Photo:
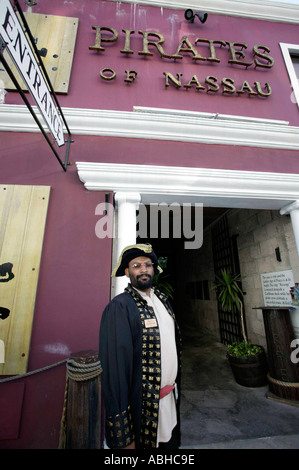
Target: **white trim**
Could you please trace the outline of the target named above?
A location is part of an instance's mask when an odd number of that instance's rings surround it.
[[[294,53],[299,55],[299,45],[280,43],[280,45],[286,66],[293,90],[295,98],[297,102],[298,108],[299,106],[299,79],[296,74],[294,66],[292,61],[291,54]]]
[[[292,4],[279,4],[275,2],[264,0],[191,0],[122,0],[126,3],[160,7],[182,10],[189,8],[193,9],[196,12],[205,12],[214,14],[227,15],[270,21],[299,24],[299,6]],[[117,0],[109,0],[112,1],[119,1]]]
[[[108,136],[189,142],[213,144],[231,145],[292,150],[299,150],[299,127],[289,126],[287,122],[283,121],[249,118],[242,116],[234,116],[152,108],[142,108],[136,107],[134,112],[102,110],[63,108],[63,112],[72,134],[83,135]],[[41,132],[25,105],[0,105],[0,131],[31,132]],[[40,115],[36,107],[35,112]]]
[[[299,200],[297,200],[287,206],[283,207],[280,211],[280,215],[290,214],[294,236],[298,254],[299,256]]]
[[[280,213],[281,215],[290,214],[292,211],[297,210],[299,209],[299,200],[296,200],[296,201],[281,208]]]
[[[281,120],[277,120],[261,118],[255,118],[244,116],[231,115],[215,113],[210,113],[194,111],[183,110],[179,110],[166,108],[157,108],[149,107],[133,106],[133,111],[136,112],[148,113],[154,114],[174,116],[178,117],[183,116],[191,118],[199,118],[214,119],[226,121],[244,122],[260,124],[278,125],[282,125],[286,126],[290,123],[287,121]]]
[[[177,202],[181,204],[185,202],[200,202],[208,206],[242,208],[269,209],[279,209],[299,198],[299,174],[270,173],[246,171],[239,171],[196,168],[165,166],[104,163],[76,162],[79,179],[83,182],[86,189],[94,191],[114,191],[140,193],[142,203],[147,204],[153,202]]]
[[[117,237],[115,237],[116,242],[116,246],[113,247],[116,253],[116,261],[118,260],[123,249],[128,246],[136,244],[136,224],[137,220],[136,213],[138,209],[141,198],[140,193],[128,192],[117,192],[114,197],[117,210]],[[110,286],[115,288],[113,292],[113,296],[120,294],[128,284],[128,279],[125,275],[120,277],[114,277],[114,285]]]

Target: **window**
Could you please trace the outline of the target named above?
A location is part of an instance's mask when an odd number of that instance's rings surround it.
[[[281,43],[280,45],[285,62],[290,79],[292,88],[293,88],[293,93],[291,97],[292,101],[297,103],[299,107],[299,45],[285,44]]]
[[[208,280],[205,280],[201,281],[195,281],[187,282],[185,285],[185,295],[190,298],[192,299],[205,300],[210,300],[209,287],[209,282]]]
[[[295,72],[297,79],[298,82],[299,78],[299,53],[297,54],[291,54],[291,58]]]

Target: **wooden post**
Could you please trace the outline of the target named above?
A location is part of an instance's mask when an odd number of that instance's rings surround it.
[[[71,355],[67,363],[67,385],[66,402],[65,406],[66,410],[65,425],[65,443],[63,447],[67,449],[101,449],[101,443],[101,368],[97,351],[83,351]]]
[[[292,354],[291,341],[295,338],[293,328],[291,322],[289,308],[285,307],[262,307],[267,344],[269,371],[268,380],[269,378],[269,389],[276,395],[287,400],[295,401],[299,401],[299,364],[296,364],[291,361],[291,352]]]

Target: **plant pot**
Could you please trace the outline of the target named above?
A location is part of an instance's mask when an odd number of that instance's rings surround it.
[[[235,379],[237,383],[243,386],[250,387],[259,387],[267,385],[267,375],[268,369],[266,357],[263,347],[261,352],[253,356],[243,357],[237,357],[233,356],[228,353],[227,354],[232,370]]]

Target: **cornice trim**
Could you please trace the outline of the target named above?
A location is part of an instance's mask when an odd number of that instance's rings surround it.
[[[233,116],[155,108],[147,108],[135,107],[133,112],[67,108],[63,108],[63,112],[69,127],[73,135],[90,135],[177,141],[212,144],[232,145],[291,150],[299,150],[299,127],[292,127],[285,121],[249,118],[242,116]],[[0,131],[27,132],[41,132],[25,105],[5,105],[0,105]],[[34,108],[37,114],[43,122],[37,108]]]
[[[213,0],[213,2],[210,0],[189,0],[186,2],[183,0],[124,0],[124,3],[138,4],[139,6],[143,5],[185,10],[188,8],[198,11],[223,15],[228,15],[268,21],[280,22],[285,23],[299,24],[299,6],[292,4],[278,4],[278,3],[266,0],[262,1],[258,0]],[[117,0],[109,0],[116,2]]]
[[[166,166],[103,163],[76,162],[79,179],[84,185],[87,190],[96,191],[109,191],[131,193],[140,193],[142,203],[159,202],[201,202],[220,207],[232,207],[268,209],[279,209],[299,198],[299,174],[291,174],[225,170]]]

